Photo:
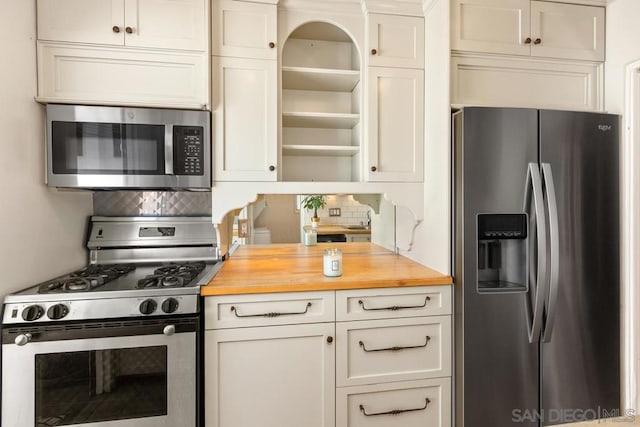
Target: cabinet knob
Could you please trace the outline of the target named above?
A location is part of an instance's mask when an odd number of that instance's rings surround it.
[[[377,50],[375,49],[371,49],[371,53],[372,55],[376,55],[377,54]]]
[[[276,47],[274,46],[276,46],[274,42],[269,42],[268,46],[272,49]]]
[[[275,169],[276,169],[274,165],[270,165],[269,167],[269,171],[275,171]]]
[[[334,340],[332,336],[328,336],[327,339],[327,343],[331,344],[333,341]]]
[[[371,169],[372,172],[376,172],[377,171],[377,167],[376,166],[372,166]]]
[[[541,38],[536,38],[534,42],[535,45],[541,44],[542,41]]]
[[[119,33],[120,31],[120,27],[118,26],[113,26],[112,29],[114,33]]]
[[[533,40],[529,37],[527,37],[524,41],[525,44],[530,44],[532,41]]]
[[[127,26],[125,29],[126,33],[128,34],[132,34],[134,31],[132,27]]]

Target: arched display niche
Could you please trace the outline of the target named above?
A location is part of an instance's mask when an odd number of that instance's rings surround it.
[[[288,36],[282,48],[281,104],[282,124],[281,143],[282,151],[282,180],[293,182],[319,181],[324,182],[357,182],[362,180],[362,124],[361,115],[363,98],[362,94],[360,50],[352,37],[336,23],[325,21],[312,21],[300,24]]]

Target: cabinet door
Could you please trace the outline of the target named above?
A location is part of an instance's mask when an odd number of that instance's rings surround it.
[[[600,7],[531,1],[531,33],[534,40],[531,50],[532,56],[599,61],[604,61],[605,39],[605,9]]]
[[[361,386],[341,388],[337,389],[336,398],[337,402],[336,427],[381,427],[385,426],[402,427],[451,427],[451,382],[449,378],[440,378],[435,380],[412,381],[370,386]]]
[[[451,0],[451,50],[457,50],[522,55],[529,55],[531,43],[530,26],[530,0]]]
[[[212,7],[212,22],[214,23],[212,31],[212,55],[262,59],[277,59],[277,5],[228,0],[214,0]]]
[[[348,234],[347,237],[348,242],[369,242],[371,241],[370,234]]]
[[[205,331],[205,389],[206,427],[333,427],[335,422],[335,372],[334,343],[327,340],[334,335],[334,323],[217,330]]]
[[[37,0],[37,36],[39,40],[60,41],[115,45],[124,45],[124,0]]]
[[[411,69],[368,67],[368,122],[367,131],[368,151],[367,180],[374,182],[419,182],[423,181],[424,119],[424,103],[423,80],[424,74],[423,70]]]
[[[474,105],[504,107],[520,107],[577,110],[599,110],[603,109],[602,78],[602,63],[546,60],[528,58],[478,57],[466,56],[452,56],[451,69],[451,103],[459,105]]]
[[[205,0],[125,0],[125,44],[129,46],[200,51],[205,52],[208,35],[207,24],[208,8]]]
[[[204,53],[114,48],[110,47],[38,41],[37,45],[38,65],[38,101],[83,104],[128,105],[171,108],[191,108],[200,109],[207,108],[209,103],[207,86],[208,78],[208,59]]]
[[[277,175],[277,61],[217,57],[213,56],[213,81],[214,145],[215,181],[276,181]]]
[[[419,17],[377,14],[368,14],[367,21],[369,66],[376,66],[399,67],[424,69],[424,19]]]

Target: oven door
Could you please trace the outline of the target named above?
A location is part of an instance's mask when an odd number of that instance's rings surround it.
[[[32,327],[12,327],[2,331],[2,425],[26,427],[62,426],[107,427],[194,427],[196,423],[196,336],[198,325],[197,318],[169,319],[132,320]],[[27,340],[27,344],[17,345],[16,341]]]

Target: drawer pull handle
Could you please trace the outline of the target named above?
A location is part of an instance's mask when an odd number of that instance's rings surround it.
[[[395,346],[386,348],[374,349],[367,349],[363,341],[359,341],[359,346],[362,347],[363,351],[368,352],[391,351],[396,352],[394,351],[399,351],[409,349],[423,348],[427,346],[430,340],[430,336],[426,336],[426,338],[424,345],[406,346]]]
[[[240,318],[263,317],[271,318],[276,317],[288,315],[299,315],[306,314],[313,303],[308,302],[304,311],[300,312],[288,312],[284,313],[276,312],[272,312],[256,314],[246,315],[239,314],[235,306],[231,306],[231,310],[235,315],[236,317]]]
[[[363,405],[361,403],[359,406],[360,411],[366,416],[377,416],[394,415],[398,415],[403,413],[419,411],[425,410],[431,402],[429,398],[425,398],[425,404],[423,407],[410,409],[395,409],[390,411],[375,413],[367,413]]]
[[[361,306],[364,311],[370,311],[387,310],[396,311],[404,309],[411,309],[422,308],[426,307],[427,302],[431,300],[430,296],[426,296],[425,299],[424,303],[422,305],[410,306],[395,306],[376,308],[367,308],[362,300],[357,301]]]

